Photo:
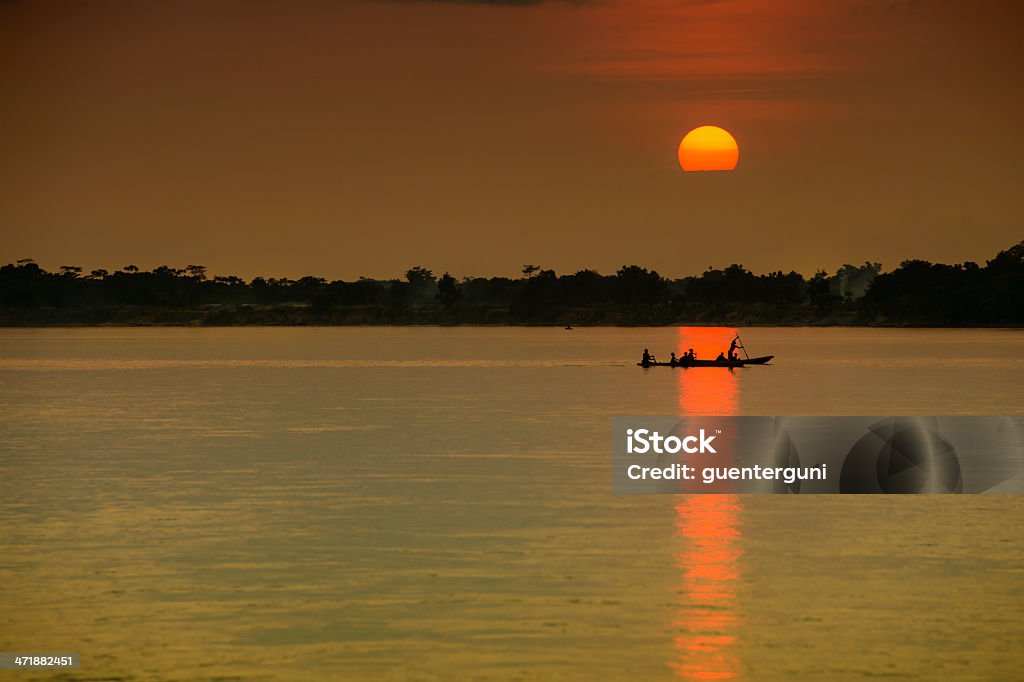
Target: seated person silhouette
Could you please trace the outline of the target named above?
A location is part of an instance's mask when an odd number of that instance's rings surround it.
[[[716,361],[720,362],[726,360],[725,354],[722,352],[720,352],[716,359]]]

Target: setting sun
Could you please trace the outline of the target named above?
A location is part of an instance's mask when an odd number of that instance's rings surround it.
[[[684,171],[731,171],[737,166],[739,153],[738,146],[733,136],[727,131],[720,127],[708,125],[696,128],[687,133],[680,143],[678,150],[678,161]]]

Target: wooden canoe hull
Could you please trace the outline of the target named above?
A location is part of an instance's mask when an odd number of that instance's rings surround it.
[[[637,363],[637,366],[646,367],[675,367],[679,368],[716,367],[730,368],[741,367],[748,365],[762,365],[767,363],[775,357],[770,355],[753,358],[730,361],[705,360],[681,361],[676,363],[662,362],[644,364],[643,362]]]

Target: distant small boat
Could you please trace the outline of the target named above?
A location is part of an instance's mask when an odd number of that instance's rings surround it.
[[[636,363],[639,367],[676,367],[680,368],[713,367],[721,367],[725,368],[742,367],[746,365],[762,365],[767,363],[775,357],[770,355],[746,359],[728,360],[682,360],[675,363],[668,362]]]

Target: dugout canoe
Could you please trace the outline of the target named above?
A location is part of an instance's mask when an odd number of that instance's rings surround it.
[[[699,359],[690,361],[686,360],[675,363],[665,362],[646,363],[641,362],[635,364],[644,368],[651,367],[672,367],[683,368],[710,367],[722,367],[726,368],[741,367],[748,365],[762,365],[767,363],[775,357],[770,355],[746,359],[740,359],[731,361],[727,360],[720,361],[716,360],[703,360]]]

